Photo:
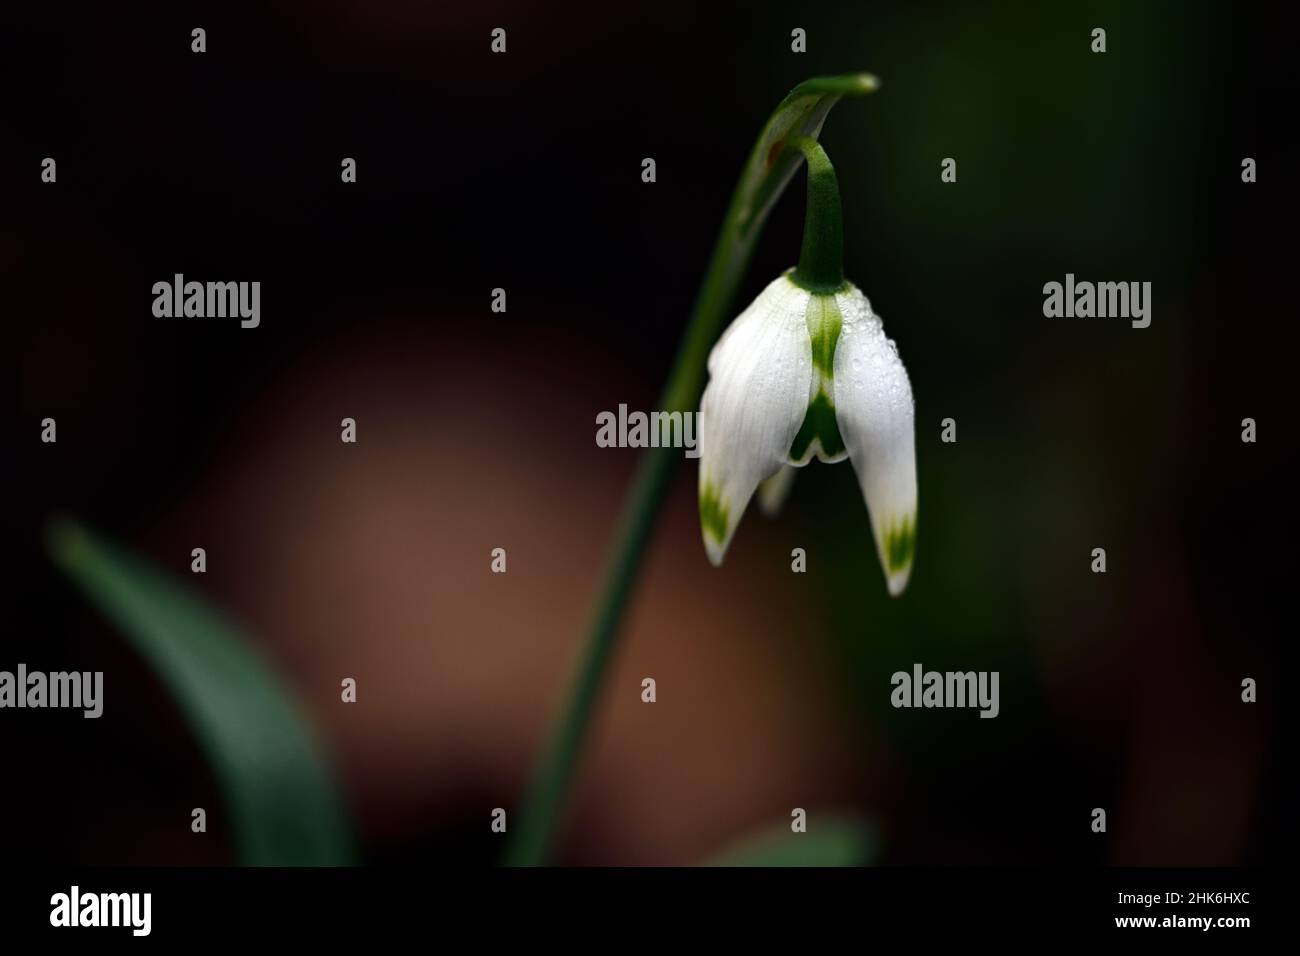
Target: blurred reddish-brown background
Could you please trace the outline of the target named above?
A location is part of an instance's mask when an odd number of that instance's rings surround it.
[[[195,545],[209,552],[202,593],[246,624],[322,729],[372,863],[494,862],[501,846],[487,827],[491,807],[519,810],[524,785],[567,682],[638,453],[594,446],[598,411],[653,408],[737,170],[768,110],[805,76],[869,68],[885,78],[879,95],[836,108],[824,136],[845,190],[848,267],[897,339],[916,389],[921,510],[917,566],[907,595],[888,600],[849,468],[808,468],[782,518],[745,517],[723,570],[706,563],[694,510],[695,463],[685,461],[653,543],[559,846],[562,863],[692,864],[797,807],[868,815],[890,863],[1231,864],[1269,860],[1281,825],[1276,709],[1290,498],[1279,493],[1286,421],[1284,357],[1295,347],[1276,221],[1279,66],[1264,53],[1268,26],[1221,7],[961,7],[573,7],[562,15],[518,4],[147,7],[18,21],[5,38],[32,65],[0,163],[6,193],[0,229],[13,383],[3,418],[13,486],[3,522],[12,618],[4,665],[105,670],[106,717],[6,712],[0,738],[14,772],[1,798],[12,856],[103,863],[223,863],[232,857],[219,811],[203,839],[188,832],[191,806],[219,807],[215,786],[176,710],[154,679],[44,558],[40,534],[50,514],[67,511],[181,574]],[[262,327],[154,320],[149,287],[171,275],[263,281]],[[1001,716],[891,709],[889,674],[924,666],[1001,671]],[[1041,285],[1064,276],[1154,282],[1153,326],[1041,317]],[[802,203],[795,188],[775,212],[741,296],[750,296],[796,256]],[[43,156],[59,158],[58,186],[37,182]],[[1110,52],[1088,53],[1091,26],[1108,27]],[[358,184],[338,183],[340,157],[358,158]],[[58,418],[58,445],[39,445],[39,420]],[[488,53],[491,27],[508,28],[508,55]],[[791,27],[808,29],[809,53],[789,53]],[[1240,183],[1244,155],[1259,159],[1261,182]],[[959,159],[958,185],[938,181],[944,156]],[[208,54],[188,52],[194,25],[208,28]],[[488,573],[492,548],[508,549],[508,574]],[[357,419],[357,445],[338,442],[341,417]],[[1088,830],[1095,806],[1111,815],[1104,839]],[[358,703],[338,702],[343,676],[358,679]],[[1245,676],[1261,682],[1260,703],[1240,703]],[[1244,416],[1259,420],[1258,444],[1238,440]],[[1088,573],[1095,546],[1108,549],[1107,575]],[[958,443],[939,443],[941,418],[958,420]],[[789,573],[794,546],[808,550],[808,574]],[[642,157],[657,158],[658,183],[640,183]],[[657,679],[658,703],[640,703],[642,677]],[[494,287],[508,290],[508,313],[488,311]]]

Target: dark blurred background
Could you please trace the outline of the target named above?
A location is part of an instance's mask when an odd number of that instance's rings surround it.
[[[694,511],[695,462],[683,466],[646,564],[559,847],[562,863],[691,864],[798,807],[862,812],[876,822],[886,863],[1240,864],[1273,860],[1280,831],[1279,645],[1294,629],[1278,611],[1295,526],[1282,450],[1293,444],[1294,281],[1282,142],[1294,104],[1276,25],[1259,11],[1222,4],[650,4],[400,3],[51,6],[4,23],[6,130],[0,156],[0,257],[6,302],[3,549],[9,622],[0,668],[105,670],[105,714],[0,712],[5,862],[224,863],[233,859],[214,781],[162,686],[44,556],[41,534],[51,514],[69,512],[179,574],[247,626],[322,729],[372,863],[493,863],[502,845],[488,829],[491,807],[517,809],[550,716],[560,701],[638,452],[594,446],[597,411],[654,408],[738,171],[769,111],[805,77],[868,69],[883,79],[880,93],[836,107],[823,132],[846,201],[846,266],[896,338],[915,387],[921,511],[917,562],[906,595],[889,600],[850,468],[808,467],[779,520],[747,514],[721,571],[708,567]],[[1001,716],[890,708],[890,673],[924,667],[1001,671]],[[153,318],[151,285],[178,272],[199,280],[261,280],[262,326]],[[1081,279],[1152,281],[1153,324],[1043,318],[1041,286],[1070,272]],[[771,217],[737,307],[798,258],[803,193],[798,179]],[[207,576],[188,576],[191,547],[208,549]],[[189,833],[194,806],[209,809],[209,834]],[[338,441],[341,417],[358,420],[358,445]],[[1241,678],[1259,680],[1259,704],[1240,703]],[[508,574],[488,573],[493,547],[508,549]],[[358,704],[338,702],[344,676],[358,678]],[[640,703],[641,677],[657,678],[659,703]],[[508,54],[490,54],[489,31],[507,28]],[[44,416],[58,419],[58,444],[39,443]],[[1091,808],[1108,809],[1109,833],[1090,832]],[[39,183],[43,157],[57,158],[58,184]],[[808,550],[808,574],[789,573],[794,546]],[[1107,548],[1108,574],[1089,572],[1092,548]],[[1241,418],[1258,420],[1258,444],[1240,442]],[[342,157],[357,159],[358,183],[339,182]],[[208,52],[190,53],[190,29],[206,28]],[[939,442],[942,418],[957,419],[958,443]],[[1244,156],[1258,160],[1259,183],[1240,182]],[[507,289],[508,313],[489,311],[492,288]],[[656,158],[658,183],[641,183],[641,158]],[[943,158],[958,160],[958,183],[940,183]],[[808,53],[790,52],[792,28],[807,29]],[[1088,50],[1095,26],[1107,29],[1107,53]]]

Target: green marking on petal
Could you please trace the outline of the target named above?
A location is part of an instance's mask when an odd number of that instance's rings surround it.
[[[912,561],[915,548],[915,514],[904,518],[901,522],[886,529],[884,537],[884,552],[888,573],[894,574],[906,569]]]
[[[826,380],[834,379],[833,363],[836,346],[842,327],[842,317],[834,296],[815,295],[810,298],[806,313],[806,323],[810,336],[813,364]]]
[[[719,488],[711,483],[706,482],[701,487],[699,497],[699,511],[703,531],[720,544],[724,543],[729,525],[729,509],[721,500]]]
[[[790,458],[795,461],[803,461],[812,442],[817,440],[824,455],[829,457],[839,455],[846,450],[838,428],[834,406],[824,390],[819,388],[817,395],[809,405],[803,423],[792,444],[790,451]]]

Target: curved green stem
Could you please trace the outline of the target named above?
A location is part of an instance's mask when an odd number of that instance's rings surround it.
[[[745,165],[714,247],[706,273],[659,406],[664,411],[694,412],[703,391],[707,354],[727,317],[767,215],[796,171],[801,153],[784,147],[795,138],[816,138],[829,110],[843,96],[868,94],[878,88],[877,79],[867,73],[810,79],[794,89],[769,118]],[[656,519],[670,487],[682,450],[654,447],[644,455],[621,518],[615,546],[566,706],[548,741],[504,862],[510,865],[542,865],[547,859],[604,675],[615,648],[619,626]]]
[[[803,155],[808,168],[807,197],[804,232],[799,263],[791,277],[794,282],[810,291],[824,293],[837,291],[843,284],[843,234],[840,195],[835,171],[825,151],[816,140],[804,135],[789,138],[788,147],[796,149]]]

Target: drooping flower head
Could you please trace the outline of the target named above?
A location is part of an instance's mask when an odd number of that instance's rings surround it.
[[[809,167],[809,207],[800,264],[768,285],[724,333],[711,351],[700,416],[699,510],[705,547],[713,564],[720,564],[739,521],[760,483],[768,482],[759,497],[767,510],[777,506],[793,474],[786,469],[804,466],[815,457],[829,464],[850,458],[863,492],[890,594],[900,595],[909,580],[915,544],[917,501],[914,443],[914,406],[909,379],[895,346],[862,291],[843,279],[838,190],[829,161],[816,141],[801,137],[789,144],[803,151]]]

